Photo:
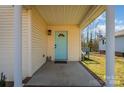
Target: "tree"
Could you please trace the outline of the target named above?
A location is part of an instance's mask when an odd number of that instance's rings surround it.
[[[88,45],[89,49],[90,47],[90,51],[91,53],[93,47],[93,43],[92,39],[93,41],[92,36],[92,31],[90,34],[90,41]]]

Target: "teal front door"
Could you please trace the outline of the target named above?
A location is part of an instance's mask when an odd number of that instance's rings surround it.
[[[60,59],[60,61],[67,60],[67,50],[68,52],[67,48],[68,50],[67,45],[67,32],[55,32],[55,60],[59,61]]]

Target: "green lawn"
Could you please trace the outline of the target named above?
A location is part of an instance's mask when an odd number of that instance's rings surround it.
[[[103,80],[105,81],[105,55],[97,53],[90,53],[90,60],[86,60],[81,62],[85,65],[95,73]],[[124,58],[122,57],[115,57],[116,62],[115,65],[115,80],[116,78],[115,82],[115,86],[124,86]]]

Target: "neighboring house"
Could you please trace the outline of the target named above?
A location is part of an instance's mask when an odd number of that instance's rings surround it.
[[[124,56],[124,30],[120,30],[122,31],[115,32],[115,54],[118,56]],[[99,45],[99,52],[101,53],[105,53],[106,44],[106,40],[107,39],[103,38],[101,40],[100,38]]]

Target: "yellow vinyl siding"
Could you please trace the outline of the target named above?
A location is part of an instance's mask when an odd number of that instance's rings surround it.
[[[14,45],[15,39],[14,31],[14,27],[13,23],[14,19],[13,16],[14,18],[14,11],[13,6],[0,6],[0,73],[3,72],[5,73],[8,81],[13,81],[13,75],[14,59],[14,47],[15,49]],[[27,75],[28,77],[28,63],[27,65],[28,59],[28,31],[29,33],[28,28],[28,23],[29,25],[28,16],[28,11],[23,9],[22,16],[22,64],[23,72],[22,70],[23,74],[23,80]]]
[[[46,24],[40,15],[38,11],[34,8],[32,8],[32,17],[31,15],[32,19],[32,73],[33,73],[46,62],[47,52],[47,26]],[[45,57],[42,56],[45,55]]]
[[[80,29],[78,25],[53,25],[55,26],[50,26],[47,28],[52,30],[52,35],[50,36],[48,36],[48,52],[47,50],[48,56],[51,56],[52,58],[53,61],[55,58],[55,53],[54,42],[55,40],[54,39],[55,35],[54,37],[55,31],[67,31],[68,33],[68,61],[80,61]]]

